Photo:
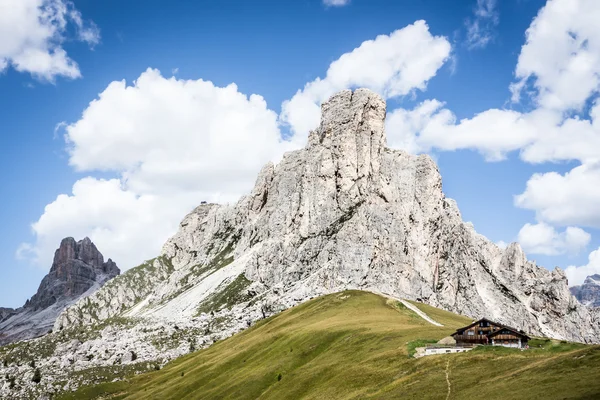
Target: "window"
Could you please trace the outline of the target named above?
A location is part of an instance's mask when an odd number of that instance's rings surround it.
[[[467,330],[467,335],[472,336],[474,335],[474,331],[470,330],[468,332]]]
[[[484,331],[483,330],[479,330],[478,333],[480,335],[484,335]]]
[[[489,327],[489,322],[485,321],[481,321],[483,322],[480,322],[480,326],[483,327]]]

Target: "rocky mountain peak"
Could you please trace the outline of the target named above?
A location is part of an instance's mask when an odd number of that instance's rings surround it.
[[[588,276],[584,282],[584,284],[599,284],[600,286],[600,274],[596,274]]]
[[[322,117],[319,127],[311,132],[306,148],[285,154],[278,164],[269,163],[261,170],[251,193],[232,205],[206,204],[199,206],[184,218],[177,233],[163,246],[162,254],[150,264],[128,271],[126,276],[66,310],[56,321],[55,327],[83,324],[120,315],[161,320],[193,320],[199,309],[206,311],[207,322],[212,316],[207,310],[231,317],[231,321],[264,317],[267,310],[280,310],[319,295],[350,289],[366,290],[422,302],[477,319],[484,317],[524,330],[528,333],[581,342],[600,342],[598,316],[570,295],[565,274],[559,269],[549,271],[528,260],[518,243],[503,249],[475,231],[473,225],[463,221],[456,202],[444,196],[440,173],[434,161],[428,155],[414,155],[386,147],[385,124],[386,104],[379,95],[364,89],[338,92],[322,105]],[[213,302],[225,296],[234,300],[227,307],[217,306]],[[93,315],[87,311],[90,303],[97,304],[98,311]]]
[[[61,241],[60,247],[56,250],[53,263],[49,273],[42,281],[37,293],[29,300],[26,306],[38,310],[46,308],[61,299],[78,297],[96,284],[102,284],[107,280],[120,274],[120,270],[112,260],[105,262],[103,256],[92,241],[87,237],[77,242],[70,236]]]
[[[57,276],[64,276],[67,271],[63,270],[62,267],[68,265],[70,260],[79,260],[86,264],[100,269],[104,263],[103,255],[98,250],[92,241],[87,237],[77,243],[73,237],[67,237],[61,241],[60,247],[56,250],[51,271],[56,271]]]
[[[579,302],[587,306],[592,307],[600,307],[600,274],[595,274],[587,277],[582,285],[574,286],[570,288],[571,293],[576,297]]]
[[[92,241],[88,238],[78,241],[73,238],[69,237],[62,240],[59,247],[56,251],[50,272],[44,277],[35,295],[30,298],[22,308],[10,313],[6,311],[4,321],[0,317],[0,344],[15,340],[31,338],[47,332],[60,312],[68,305],[85,295],[92,293],[101,287],[108,280],[120,274],[120,270],[112,260],[104,262],[104,258]]]

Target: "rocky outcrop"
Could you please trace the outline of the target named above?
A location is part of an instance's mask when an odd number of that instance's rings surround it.
[[[174,270],[170,277],[149,290],[145,297],[135,299],[127,295],[127,287],[110,286],[94,295],[92,301],[102,304],[117,303],[103,311],[105,316],[122,315],[118,306],[135,307],[127,315],[168,317],[176,310],[193,310],[216,289],[242,273],[251,282],[250,291],[283,308],[314,296],[350,288],[376,291],[423,302],[475,318],[487,317],[532,333],[581,342],[600,342],[600,332],[597,317],[579,304],[569,291],[566,277],[560,269],[550,271],[527,260],[518,243],[502,249],[474,231],[471,225],[463,222],[456,203],[443,195],[441,176],[433,160],[425,155],[416,156],[387,148],[384,127],[386,104],[379,96],[367,90],[340,92],[322,106],[322,120],[318,129],[311,133],[306,148],[286,154],[278,165],[267,164],[260,173],[252,193],[232,206],[203,204],[185,218],[178,233],[164,246],[162,257],[170,261]],[[208,267],[216,257],[231,256],[234,261],[217,279]],[[91,321],[75,306],[60,317],[64,325]],[[196,294],[183,300],[178,294],[194,289]]]
[[[98,289],[110,279],[120,274],[120,270],[112,260],[104,261],[103,256],[88,237],[78,242],[71,238],[64,238],[55,253],[54,261],[49,272],[43,279],[36,294],[27,301],[23,307],[15,311],[8,317],[0,320],[0,344],[5,344],[12,341],[33,338],[44,334],[51,330],[56,318],[66,307],[85,295],[89,295]]]
[[[600,307],[600,274],[596,274],[594,275],[588,276],[582,285],[574,286],[570,288],[571,293],[576,297],[579,302],[589,307]]]
[[[6,319],[15,314],[16,310],[11,308],[6,308],[0,307],[0,322],[4,321]]]

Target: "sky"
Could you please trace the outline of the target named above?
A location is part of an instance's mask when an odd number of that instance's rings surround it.
[[[389,104],[386,126],[389,147],[430,155],[438,162],[446,195],[457,201],[464,220],[472,223],[476,230],[501,246],[518,241],[530,259],[547,268],[564,268],[571,284],[581,284],[587,275],[600,272],[600,75],[600,2],[593,0],[304,0],[104,1],[80,0],[0,0],[0,172],[3,179],[0,233],[0,306],[20,307],[35,291],[52,264],[53,254],[63,237],[91,238],[103,254],[125,270],[158,255],[164,242],[175,232],[182,218],[202,201],[233,202],[252,188],[257,173],[266,162],[280,160],[284,152],[304,147],[309,130],[318,125],[321,103],[340,89],[366,87],[381,94]]]

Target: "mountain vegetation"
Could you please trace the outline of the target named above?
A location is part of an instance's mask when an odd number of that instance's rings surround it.
[[[173,361],[160,370],[130,377],[123,381],[82,388],[59,399],[338,399],[454,399],[470,397],[492,399],[591,399],[600,397],[600,380],[589,378],[600,375],[600,346],[561,342],[548,339],[534,339],[529,350],[492,347],[482,347],[466,353],[412,358],[409,351],[415,344],[440,340],[471,319],[418,303],[413,303],[444,326],[434,326],[395,300],[366,292],[346,291],[317,298],[260,322],[251,328],[208,348]]]

